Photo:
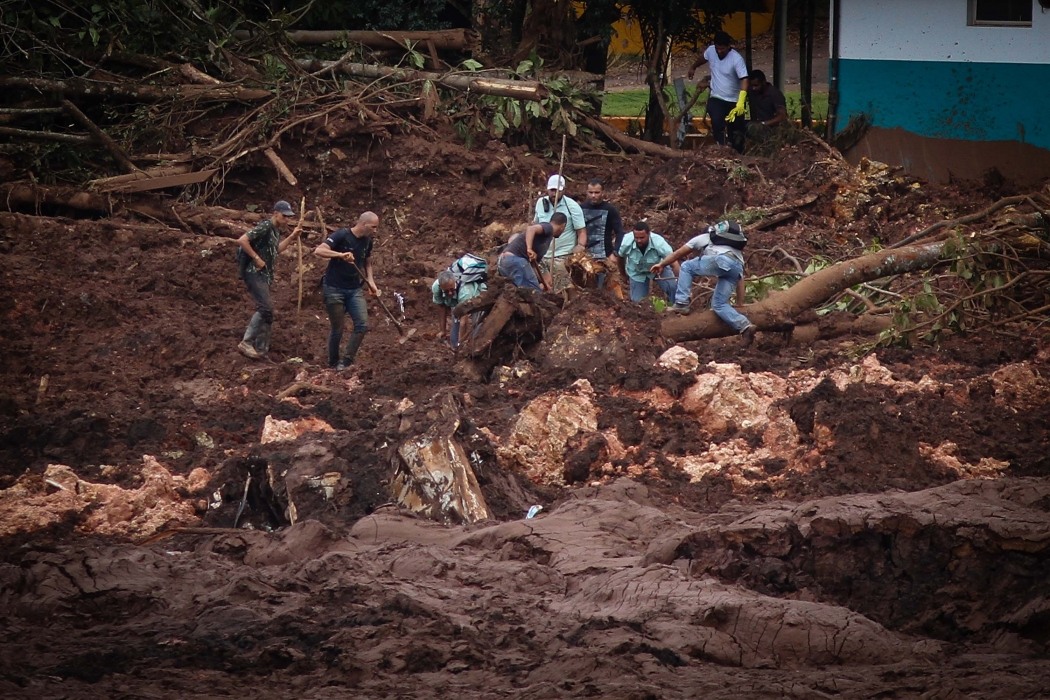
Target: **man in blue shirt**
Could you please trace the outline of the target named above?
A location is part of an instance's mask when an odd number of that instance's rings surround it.
[[[609,256],[609,260],[618,266],[622,274],[628,278],[630,285],[630,297],[632,302],[640,302],[649,295],[651,281],[655,280],[669,301],[673,301],[676,285],[675,277],[678,273],[679,266],[676,262],[671,265],[674,272],[662,269],[659,274],[654,274],[651,268],[659,261],[673,252],[670,244],[659,234],[651,232],[649,224],[643,220],[634,225],[632,232],[625,235],[618,251]]]
[[[380,291],[374,282],[371,255],[374,236],[378,230],[379,218],[374,212],[367,211],[361,214],[353,227],[337,229],[314,250],[314,255],[329,260],[323,279],[324,304],[330,323],[330,334],[328,339],[327,356],[329,367],[341,371],[351,366],[367,332],[367,305],[363,286],[367,283],[369,289],[376,297],[380,296]],[[341,357],[339,350],[347,313],[353,321],[353,330]]]

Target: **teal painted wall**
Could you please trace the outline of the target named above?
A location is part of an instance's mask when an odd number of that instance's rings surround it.
[[[1026,64],[839,59],[839,103],[837,129],[844,129],[852,116],[865,112],[876,127],[901,128],[924,137],[980,141],[1017,141],[1050,150],[1050,64]]]

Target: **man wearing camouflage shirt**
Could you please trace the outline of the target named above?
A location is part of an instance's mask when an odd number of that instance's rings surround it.
[[[273,319],[273,306],[270,296],[270,288],[273,282],[276,258],[302,231],[298,226],[281,241],[280,234],[289,219],[295,213],[288,201],[280,200],[274,205],[272,216],[257,225],[238,239],[239,246],[248,258],[243,277],[248,292],[255,304],[256,308],[237,350],[253,360],[263,357],[269,351]]]

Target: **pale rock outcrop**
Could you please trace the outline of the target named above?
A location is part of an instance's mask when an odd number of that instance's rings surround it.
[[[665,368],[674,370],[684,374],[695,372],[699,366],[699,359],[696,353],[679,345],[674,345],[663,353],[658,360],[658,365]]]
[[[193,501],[183,500],[180,490],[192,496],[200,496],[206,490],[210,476],[203,468],[194,469],[188,477],[174,476],[152,456],[144,455],[140,472],[142,483],[139,487],[129,489],[113,484],[94,483],[81,479],[69,466],[53,464],[48,466],[43,475],[27,475],[6,490],[0,491],[0,537],[42,529],[71,517],[79,518],[76,527],[79,532],[108,536],[140,538],[170,527],[194,525],[200,521]]]
[[[539,483],[562,484],[563,456],[567,441],[579,432],[597,432],[597,409],[593,402],[594,391],[590,383],[584,378],[575,382],[568,390],[548,393],[536,398],[523,408],[508,438],[497,450],[500,460],[511,468],[524,473],[531,479]]]

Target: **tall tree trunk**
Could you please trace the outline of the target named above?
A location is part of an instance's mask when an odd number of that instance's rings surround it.
[[[655,143],[663,143],[665,121],[668,114],[667,106],[663,90],[666,86],[670,49],[669,41],[664,28],[662,12],[659,21],[647,31],[643,27],[643,45],[647,59],[647,70],[646,81],[649,87],[649,101],[647,106],[644,138]]]

